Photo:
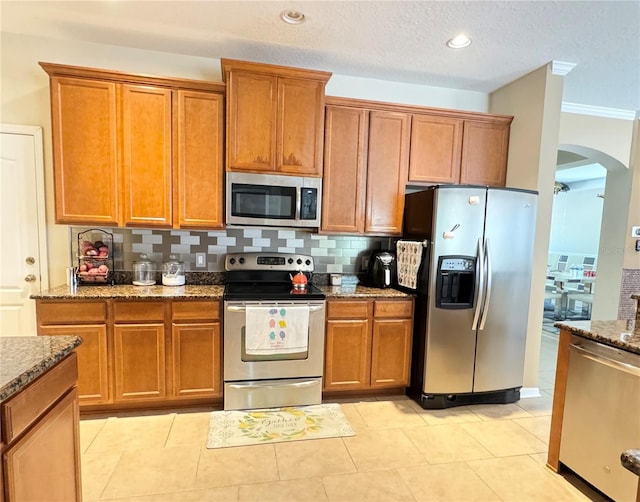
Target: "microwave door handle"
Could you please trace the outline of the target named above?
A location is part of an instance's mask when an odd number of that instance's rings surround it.
[[[299,222],[301,219],[301,211],[302,187],[297,185],[296,190],[296,206],[295,221]]]

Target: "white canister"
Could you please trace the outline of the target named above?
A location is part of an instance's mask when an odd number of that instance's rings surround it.
[[[180,286],[185,284],[185,267],[184,262],[178,261],[177,256],[172,254],[167,261],[163,264],[162,279],[162,284],[165,286]]]

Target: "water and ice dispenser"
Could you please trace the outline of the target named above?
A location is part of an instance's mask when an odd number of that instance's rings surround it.
[[[435,300],[437,308],[448,309],[466,309],[473,308],[475,287],[476,261],[476,257],[468,256],[449,255],[449,256],[439,256],[436,274],[436,289]]]

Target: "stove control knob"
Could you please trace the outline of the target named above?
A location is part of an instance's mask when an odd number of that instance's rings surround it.
[[[296,262],[299,266],[300,265],[302,264],[302,259],[300,258],[298,258]]]
[[[231,257],[233,258],[230,258],[229,263],[232,265],[234,265],[236,261],[235,258]]]
[[[239,259],[239,263],[242,264],[246,263],[245,262],[245,261],[244,257],[240,257]]]
[[[308,258],[305,262],[305,263],[308,267],[311,263],[311,262]]]
[[[288,263],[291,264],[292,264],[294,260],[292,260],[294,259],[290,257],[289,259],[288,257]]]

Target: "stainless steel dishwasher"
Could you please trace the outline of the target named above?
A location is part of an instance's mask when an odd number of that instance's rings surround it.
[[[622,451],[640,446],[640,355],[605,345],[573,335],[569,351],[568,375],[560,450],[560,461],[588,482],[617,502],[635,501],[639,478],[623,467],[619,461]]]

